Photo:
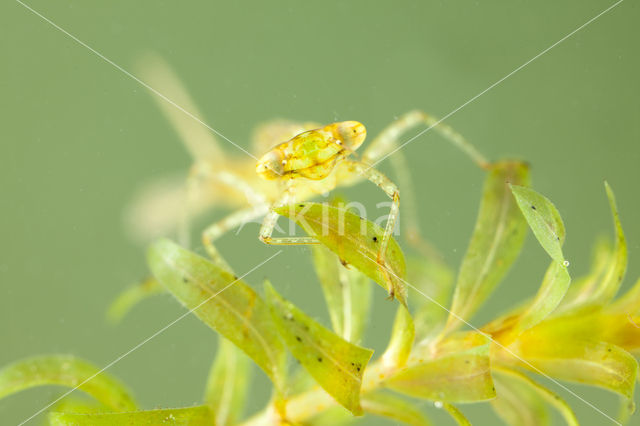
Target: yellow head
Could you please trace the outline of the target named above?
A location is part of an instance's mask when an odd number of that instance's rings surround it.
[[[331,127],[335,138],[341,141],[345,148],[350,151],[356,151],[362,144],[366,137],[366,129],[364,125],[356,121],[343,121],[328,126],[326,127]]]
[[[256,168],[256,173],[262,178],[266,180],[275,180],[282,176],[284,171],[283,162],[284,157],[282,151],[275,149],[270,151],[264,155],[258,160]]]

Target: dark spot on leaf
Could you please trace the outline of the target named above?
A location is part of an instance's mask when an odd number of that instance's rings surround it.
[[[299,342],[303,341],[302,340],[299,336],[296,336],[296,340]]]
[[[374,236],[373,239],[374,242],[377,242],[378,240],[376,236]]]
[[[465,363],[468,364],[471,362],[469,360],[465,360]]]
[[[188,283],[189,281],[189,279],[185,277],[182,278],[182,279],[184,283]]]
[[[239,277],[237,275],[234,275],[234,280],[237,280],[235,281],[239,280]]]
[[[361,369],[362,368],[358,366],[356,369],[358,370],[356,371],[360,371]]]
[[[322,357],[319,357],[317,358],[318,362],[322,362],[323,361]]]
[[[610,352],[611,352],[611,348],[608,348],[607,351]]]
[[[298,205],[300,208],[304,207],[304,204],[300,204]]]
[[[534,210],[536,210],[536,207],[533,205],[531,205],[531,208]]]
[[[352,366],[356,366],[355,365],[352,361],[351,364]]]

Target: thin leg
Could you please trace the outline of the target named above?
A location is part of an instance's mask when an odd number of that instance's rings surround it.
[[[370,164],[378,161],[398,146],[400,136],[413,127],[422,124],[432,127],[456,146],[466,153],[479,167],[486,168],[488,163],[463,136],[447,125],[442,123],[438,123],[437,119],[421,111],[412,111],[405,114],[385,128],[372,142],[363,154],[362,161]],[[441,255],[422,235],[419,224],[414,190],[405,154],[399,150],[390,155],[390,160],[398,181],[399,187],[403,189],[403,201],[404,205],[403,212],[406,218],[405,233],[408,243],[424,256],[434,259],[441,259]]]
[[[404,133],[410,129],[420,124],[424,124],[435,130],[470,157],[475,164],[484,169],[488,168],[489,163],[464,137],[449,126],[441,122],[436,118],[421,111],[415,110],[405,114],[385,128],[374,140],[364,152],[362,157],[362,161],[369,164],[374,163],[390,153],[394,149],[398,146],[398,138]]]
[[[226,270],[232,271],[228,264],[223,258],[213,244],[214,241],[228,231],[242,224],[250,221],[265,214],[268,210],[268,204],[262,204],[237,211],[227,216],[221,220],[211,225],[204,230],[202,234],[202,238],[203,244],[209,256],[217,265]]]
[[[198,117],[202,117],[188,93],[170,67],[163,59],[156,55],[148,54],[139,61],[136,67],[141,77],[152,87],[162,93],[165,97],[154,94],[153,99],[177,132],[187,149],[194,159],[194,161],[203,160],[213,161],[217,164],[223,164],[225,159],[224,151],[220,147],[217,139]]]
[[[381,243],[380,243],[377,255],[377,262],[381,270],[385,276],[390,288],[390,297],[394,297],[393,290],[392,280],[386,268],[386,252],[389,241],[394,230],[395,224],[399,214],[399,205],[400,199],[398,187],[383,174],[375,169],[370,167],[366,164],[355,161],[345,160],[346,165],[353,171],[364,176],[370,181],[375,184],[385,192],[393,201],[387,221]]]
[[[258,192],[247,182],[238,176],[227,171],[217,171],[213,170],[214,166],[206,162],[197,162],[192,167],[187,180],[187,190],[185,206],[182,216],[179,233],[181,243],[187,247],[189,247],[190,221],[196,206],[202,201],[198,197],[202,195],[198,190],[204,185],[209,183],[211,186],[220,185],[227,186],[242,193],[250,206],[260,206],[268,204],[266,198]]]
[[[425,257],[432,259],[441,259],[442,255],[423,237],[418,218],[417,211],[416,194],[413,185],[412,179],[409,172],[409,168],[405,154],[398,150],[394,155],[390,156],[390,161],[395,173],[399,187],[403,189],[403,212],[404,216],[403,225],[403,232],[409,244]]]
[[[259,234],[259,239],[266,244],[273,245],[306,245],[319,244],[318,240],[312,237],[307,236],[297,237],[281,237],[273,238],[272,234],[277,222],[279,215],[275,210],[277,207],[289,205],[295,201],[292,186],[288,185],[280,200],[273,204],[264,219]]]

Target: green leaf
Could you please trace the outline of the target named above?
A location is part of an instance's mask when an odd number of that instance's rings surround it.
[[[554,260],[553,259],[546,272],[541,286],[535,298],[519,318],[516,328],[516,334],[531,328],[546,318],[549,314],[553,312],[560,303],[566,293],[571,281],[571,278],[566,267]]]
[[[284,389],[286,353],[277,333],[267,305],[251,287],[228,272],[219,268],[209,261],[186,250],[165,238],[151,245],[148,255],[149,266],[157,280],[187,308],[191,310],[203,322],[229,340],[242,350],[262,368],[280,390]]]
[[[445,331],[449,332],[460,326],[462,320],[469,319],[497,286],[517,257],[522,247],[526,233],[526,224],[507,185],[509,183],[524,185],[529,184],[529,168],[524,162],[506,161],[491,165],[490,172],[485,181],[482,200],[473,235],[461,266],[456,285],[450,314]]]
[[[99,369],[85,361],[72,356],[64,355],[50,355],[31,358],[19,361],[4,367],[0,371],[0,399],[11,394],[36,386],[53,385],[59,385],[71,388],[77,388],[89,394],[109,408],[115,411],[128,411],[136,409],[136,405],[132,397],[126,388],[116,380],[105,373],[99,373]]]
[[[496,395],[491,378],[489,352],[489,338],[477,332],[455,333],[448,339],[441,342],[435,349],[430,347],[420,348],[414,351],[408,365],[385,380],[384,384],[391,389],[410,396],[445,402],[473,402],[491,399]]]
[[[205,401],[214,414],[216,425],[235,424],[240,419],[245,403],[250,376],[250,366],[249,359],[232,343],[220,336],[217,354],[210,371],[206,387]]]
[[[591,340],[591,336],[577,336],[573,338],[562,330],[548,327],[530,329],[518,338],[518,355],[527,361],[522,367],[530,369],[535,366],[534,372],[541,373],[560,379],[601,387],[620,394],[628,398],[632,398],[638,367],[637,362],[633,356],[623,349],[613,344]]]
[[[388,291],[391,296],[395,297],[402,303],[406,305],[406,287],[403,281],[405,274],[405,263],[403,254],[395,239],[390,238],[386,252],[386,268],[377,263],[378,247],[382,240],[384,230],[370,221],[364,219],[345,209],[326,204],[310,203],[301,204],[289,205],[276,209],[277,213],[295,221],[306,233],[315,238],[332,251],[337,254],[343,263],[351,264]]]
[[[128,288],[122,292],[110,306],[107,313],[107,317],[112,323],[116,323],[122,320],[127,313],[136,305],[142,301],[154,295],[160,294],[164,292],[164,288],[160,285],[156,279],[150,277],[142,282]]]
[[[113,411],[98,401],[88,398],[83,395],[79,397],[74,394],[71,394],[63,398],[51,407],[49,411],[52,412],[63,412],[85,414],[90,414],[108,412]]]
[[[628,255],[626,241],[619,217],[614,194],[608,183],[604,182],[613,217],[616,234],[616,240],[614,252],[603,278],[592,296],[591,301],[598,304],[603,305],[612,300],[618,291],[626,273]]]
[[[368,277],[356,269],[351,269],[343,266],[335,254],[322,245],[312,247],[313,258],[315,269],[322,287],[329,312],[333,329],[338,335],[351,342],[358,343],[362,338],[366,325],[369,320],[369,311],[371,303],[371,288]]]
[[[448,403],[443,403],[443,407],[451,416],[456,422],[460,426],[471,426],[471,423],[457,407],[453,405]]]
[[[293,355],[326,392],[333,396],[337,402],[356,415],[362,415],[362,410],[360,403],[360,391],[364,372],[373,351],[348,342],[310,318],[292,304],[281,297],[268,282],[265,287],[268,301],[271,308],[274,320],[281,335]]]
[[[511,189],[519,207],[526,219],[530,227],[540,244],[549,255],[553,259],[557,262],[563,264],[565,261],[561,248],[565,238],[565,227],[558,211],[551,201],[534,190],[528,187],[511,184]]]
[[[150,410],[134,412],[118,413],[85,414],[67,413],[51,413],[49,416],[50,425],[55,426],[110,426],[133,425],[144,425],[153,426],[163,424],[169,424],[175,426],[181,425],[185,426],[212,425],[214,420],[210,410],[208,406],[197,406],[187,408]]]
[[[574,311],[584,306],[588,303],[603,277],[612,256],[612,248],[610,243],[605,239],[599,239],[596,243],[593,251],[590,271],[584,276],[580,277],[573,282],[558,308],[554,312],[554,316]]]
[[[379,416],[385,417],[408,425],[417,426],[427,426],[431,424],[423,413],[415,407],[415,404],[391,394],[380,391],[366,393],[362,398],[362,406],[365,412]]]
[[[415,332],[412,316],[406,307],[401,305],[398,308],[393,327],[390,342],[382,357],[385,367],[392,369],[403,367],[409,357],[414,342]]]
[[[413,292],[411,300],[416,309],[414,318],[416,341],[420,341],[424,339],[430,340],[437,336],[441,331],[446,321],[448,312],[446,308],[450,306],[450,301],[454,277],[453,272],[450,268],[441,262],[426,258],[414,258],[407,259],[407,270],[408,282],[411,283],[410,292]]]
[[[493,367],[492,371],[497,393],[497,398],[491,401],[493,408],[507,424],[517,426],[539,426],[550,423],[545,402],[554,406],[560,412],[568,426],[579,426],[578,421],[571,407],[559,396],[534,381],[522,373],[509,369]]]

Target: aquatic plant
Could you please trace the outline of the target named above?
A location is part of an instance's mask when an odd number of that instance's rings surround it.
[[[34,386],[60,385],[86,392],[93,400],[75,398],[69,391],[52,406],[47,420],[54,425],[176,424],[344,424],[366,413],[413,425],[429,425],[427,415],[414,402],[424,399],[449,412],[458,424],[470,424],[459,408],[459,404],[488,402],[505,422],[516,425],[544,424],[549,421],[549,408],[556,409],[569,425],[579,424],[569,404],[535,379],[543,376],[570,391],[560,380],[601,387],[619,395],[623,404],[618,419],[624,423],[634,411],[633,400],[640,340],[640,280],[623,296],[616,298],[627,267],[627,247],[612,189],[604,184],[614,219],[615,244],[598,243],[590,273],[572,282],[562,248],[566,231],[555,204],[531,188],[528,164],[520,161],[502,161],[486,165],[487,174],[476,225],[454,282],[454,272],[437,257],[405,256],[396,239],[389,240],[383,272],[376,257],[384,229],[347,209],[343,201],[321,204],[307,201],[277,209],[322,243],[312,249],[313,261],[325,297],[331,328],[310,317],[277,291],[278,284],[266,282],[260,291],[227,269],[166,239],[157,240],[148,250],[148,264],[153,277],[123,293],[110,309],[110,318],[120,320],[133,305],[154,294],[168,292],[219,335],[220,341],[201,406],[172,409],[141,410],[125,385],[89,363],[72,356],[43,356],[19,361],[0,370],[0,398]],[[506,314],[477,329],[468,321],[498,286],[521,251],[528,228],[551,258],[537,294]],[[394,294],[397,313],[386,350],[376,355],[362,344],[363,333],[371,320],[370,305],[372,281]],[[273,396],[264,409],[246,418],[242,409],[251,389],[248,384],[252,363],[257,365],[273,382]]]

